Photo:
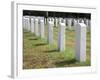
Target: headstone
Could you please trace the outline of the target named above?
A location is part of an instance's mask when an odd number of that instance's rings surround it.
[[[45,25],[47,22],[47,18],[44,18]]]
[[[64,18],[63,21],[65,24],[66,27],[66,18]]]
[[[26,18],[26,22],[27,30],[30,31],[31,30],[30,21],[30,17],[28,15]]]
[[[27,28],[26,27],[25,24],[25,17],[24,15],[22,19],[23,29]]]
[[[61,18],[61,16],[58,20],[58,24],[60,24],[60,21],[61,23],[63,18]]]
[[[84,20],[82,18],[81,23],[84,23]]]
[[[47,19],[47,25],[50,20],[51,22],[51,18],[49,16]]]
[[[25,30],[28,30],[27,22],[27,18],[24,19]]]
[[[42,18],[40,21],[40,37],[43,38],[44,38],[44,20]]]
[[[77,23],[80,23],[80,19],[77,19]]]
[[[54,23],[52,21],[48,21],[48,43],[51,44],[53,43],[53,27]]]
[[[68,27],[68,18],[64,18],[66,19],[66,30]]]
[[[74,31],[77,23],[77,20],[75,19],[74,18],[73,23]]]
[[[89,26],[88,21],[90,20],[86,19],[85,22],[86,26]]]
[[[70,18],[67,19],[68,23],[68,28],[71,29],[72,29],[71,25],[72,27],[72,19]]]
[[[88,33],[91,29],[91,21],[89,19],[85,19],[85,23],[87,27],[87,28]]]
[[[58,20],[59,19],[55,18],[55,25],[57,28],[58,24]]]
[[[52,16],[51,20],[53,23],[53,27],[54,25],[54,18]]]
[[[75,49],[76,47],[75,51],[76,55],[76,59],[80,61],[86,61],[86,25],[83,23],[78,23],[76,26],[76,31],[75,29],[76,33],[76,41],[75,46],[76,44]]]
[[[65,23],[60,23],[59,27],[59,31],[58,42],[58,48],[60,51],[64,51],[65,49]]]
[[[31,20],[29,15],[28,20],[28,31],[31,31]]]
[[[79,19],[79,23],[82,23],[82,19],[80,17]]]
[[[35,22],[34,31],[36,36],[39,36],[39,27],[38,18],[35,18]]]
[[[31,31],[33,34],[34,30],[34,18],[32,16],[31,21]]]

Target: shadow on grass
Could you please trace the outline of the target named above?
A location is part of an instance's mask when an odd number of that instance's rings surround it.
[[[67,64],[68,65],[73,64],[78,60],[74,59],[70,59],[72,60],[66,60],[58,62],[55,63],[56,66],[61,66],[59,67],[66,65]]]
[[[39,44],[35,44],[35,46],[40,46],[47,45],[47,43],[37,43]]]
[[[31,38],[28,40],[38,40],[38,38]]]
[[[55,52],[59,52],[59,50],[57,49],[52,50],[45,51],[43,52],[50,53]]]
[[[35,35],[29,34],[25,34],[25,37],[30,37]]]

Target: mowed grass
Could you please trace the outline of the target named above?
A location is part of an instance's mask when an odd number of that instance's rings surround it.
[[[58,27],[55,27],[55,25],[53,30],[54,38],[54,43],[52,44],[48,44],[47,39],[48,33],[47,29],[48,29],[46,25],[45,27],[45,37],[46,38],[42,39],[39,37],[35,36],[35,34],[30,32],[28,32],[24,30],[23,31],[23,69],[33,69],[46,68],[50,68],[65,67],[74,67],[79,66],[77,67],[82,66],[90,66],[91,64],[91,56],[90,52],[91,46],[90,48],[91,44],[90,39],[91,38],[90,34],[91,36],[90,32],[87,32],[87,44],[86,53],[87,57],[86,58],[86,62],[80,62],[75,59],[75,32],[74,30],[70,30],[66,29],[66,41],[65,43],[66,47],[64,52],[59,52],[57,45],[58,47]]]

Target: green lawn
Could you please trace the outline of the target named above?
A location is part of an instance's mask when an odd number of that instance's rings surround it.
[[[66,48],[64,52],[59,52],[57,45],[58,41],[57,43],[58,39],[58,27],[54,27],[54,43],[52,44],[48,44],[47,41],[47,26],[45,26],[45,39],[41,39],[41,38],[35,36],[35,34],[30,32],[25,32],[27,31],[23,30],[23,48],[24,46],[23,53],[23,68],[26,69],[42,68],[48,68],[63,67],[68,67],[83,66],[89,66],[91,65],[90,48],[91,48],[90,45],[91,47],[90,42],[90,32],[87,32],[87,50],[86,48],[87,52],[86,51],[87,55],[87,59],[86,62],[80,62],[75,59],[75,32],[74,30],[70,30],[66,29]]]

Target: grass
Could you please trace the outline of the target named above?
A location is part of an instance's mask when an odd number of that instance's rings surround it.
[[[48,44],[47,41],[47,36],[48,32],[47,31],[47,26],[45,26],[45,39],[42,39],[38,37],[36,37],[34,33],[28,32],[24,30],[23,33],[23,44],[24,42],[23,47],[24,47],[23,52],[23,68],[26,69],[33,69],[38,68],[36,69],[43,68],[47,68],[68,67],[83,66],[89,66],[91,65],[90,48],[91,44],[90,46],[90,32],[87,32],[87,43],[86,56],[87,54],[86,62],[80,62],[75,59],[75,32],[74,30],[70,30],[66,29],[66,48],[64,52],[59,52],[57,45],[58,46],[57,42],[58,44],[58,27],[54,27],[53,31],[54,33],[53,32],[54,36],[54,43],[52,44]]]

